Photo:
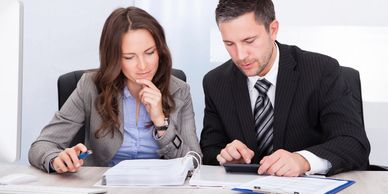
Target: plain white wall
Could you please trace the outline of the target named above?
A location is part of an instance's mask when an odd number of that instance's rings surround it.
[[[21,162],[28,162],[28,150],[31,144],[39,134],[41,129],[50,121],[58,107],[57,94],[57,80],[60,75],[75,70],[97,68],[99,65],[98,50],[99,40],[103,24],[108,16],[115,8],[119,7],[132,5],[134,1],[128,0],[111,0],[107,1],[103,0],[58,0],[54,1],[48,0],[24,0],[24,52],[23,75],[22,129]]]
[[[143,8],[148,11],[158,19],[165,29],[168,43],[173,55],[173,66],[186,72],[191,89],[196,117],[197,133],[202,129],[203,107],[202,77],[206,72],[215,67],[228,58],[220,38],[214,19],[214,9],[218,1],[199,0],[195,1],[166,0],[160,1],[143,0],[127,1],[114,0],[109,1],[99,0],[59,0],[55,1],[45,0],[24,0],[24,52],[22,146],[22,162],[26,162],[28,149],[31,143],[38,135],[42,127],[48,123],[57,109],[57,94],[56,81],[59,75],[73,70],[93,68],[98,67],[98,46],[101,29],[106,18],[113,9],[119,6],[135,5]],[[331,55],[347,66],[355,67],[360,70],[362,80],[367,80],[367,84],[363,83],[365,118],[368,136],[372,145],[371,162],[388,165],[388,155],[382,148],[386,140],[388,124],[385,118],[388,108],[377,108],[385,105],[378,101],[385,100],[387,93],[384,88],[388,83],[385,76],[377,76],[373,73],[386,72],[387,60],[383,56],[388,40],[376,38],[369,42],[365,42],[368,37],[372,38],[382,33],[388,23],[388,14],[385,10],[388,6],[388,2],[381,0],[372,0],[367,2],[359,0],[353,1],[349,0],[337,1],[331,0],[319,1],[297,0],[290,1],[282,0],[274,0],[280,25],[279,42],[299,45],[303,48]],[[344,34],[335,34],[339,28],[351,29],[346,35],[362,35],[366,37],[347,37],[345,45],[341,38]],[[352,61],[361,61],[362,65],[355,65]],[[329,40],[329,45],[319,46]],[[316,28],[327,30],[327,33],[322,32]],[[350,47],[355,53],[346,51]],[[366,29],[366,34],[361,33]],[[374,33],[370,34],[370,28]]]

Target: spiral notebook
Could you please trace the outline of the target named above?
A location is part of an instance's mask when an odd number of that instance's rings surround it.
[[[121,162],[115,166],[106,171],[103,175],[102,180],[102,185],[111,186],[127,186],[144,185],[148,186],[165,185],[183,185],[187,177],[193,173],[195,169],[199,167],[201,162],[199,153],[194,152],[188,152],[184,157],[172,159],[147,159],[129,160],[125,160]]]

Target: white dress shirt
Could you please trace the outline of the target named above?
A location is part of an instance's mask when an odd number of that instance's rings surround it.
[[[268,73],[264,77],[256,76],[248,77],[248,87],[250,98],[252,110],[252,115],[255,107],[255,103],[259,93],[254,87],[258,79],[265,79],[271,83],[271,86],[267,92],[267,96],[268,96],[272,104],[273,108],[275,108],[275,98],[276,84],[278,72],[279,64],[279,49],[276,43],[275,44],[277,52],[276,53],[276,57],[273,65]],[[310,171],[306,172],[307,175],[312,174],[326,174],[331,167],[331,163],[327,160],[319,157],[312,153],[306,150],[302,150],[297,152],[305,158],[309,162],[310,166]]]

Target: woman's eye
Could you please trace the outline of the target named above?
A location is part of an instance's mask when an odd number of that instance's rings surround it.
[[[155,50],[154,50],[150,52],[145,53],[148,55],[150,55],[154,54]]]

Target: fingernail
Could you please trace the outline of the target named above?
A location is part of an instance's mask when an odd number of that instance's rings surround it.
[[[75,166],[78,167],[81,165],[78,163],[76,163]]]

